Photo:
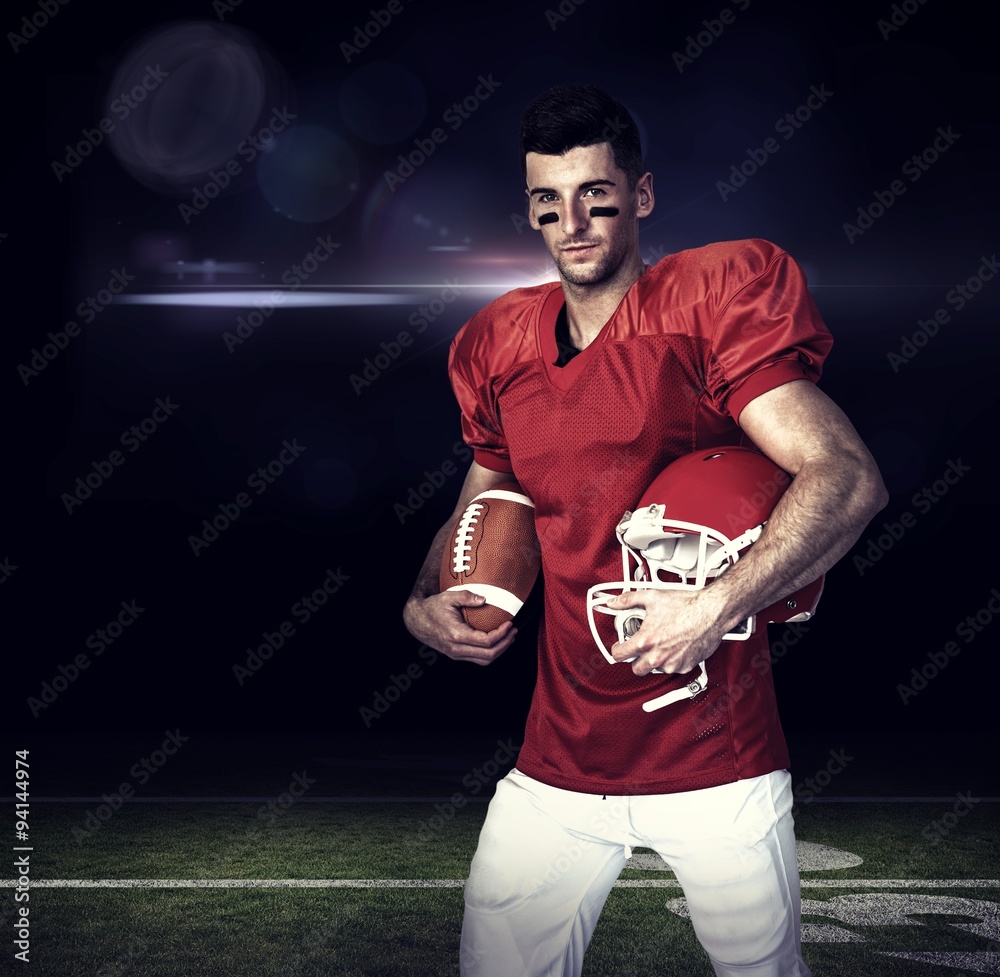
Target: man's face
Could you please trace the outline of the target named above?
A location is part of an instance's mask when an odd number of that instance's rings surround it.
[[[575,285],[596,285],[613,277],[627,257],[636,250],[638,238],[637,216],[644,216],[652,210],[651,174],[646,173],[630,191],[625,173],[616,166],[609,142],[584,147],[576,147],[559,156],[530,152],[526,154],[527,192],[530,203],[530,224],[541,231],[547,247],[563,279]],[[616,207],[619,213],[613,217],[590,217],[592,207]],[[539,218],[554,212],[558,220],[540,223]]]

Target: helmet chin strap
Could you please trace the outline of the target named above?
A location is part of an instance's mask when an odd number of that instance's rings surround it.
[[[615,629],[620,641],[625,642],[637,629],[629,628],[628,621],[644,619],[645,611],[639,607],[621,611],[603,606],[602,602],[614,596],[598,589],[605,584],[592,587],[588,594],[589,616],[592,633],[604,657],[612,664],[618,663],[611,655],[601,639],[597,629],[593,611],[615,616]],[[697,677],[685,685],[642,704],[643,711],[650,712],[686,698],[692,698],[707,688],[707,670],[704,661],[699,664],[700,671]],[[651,674],[666,674],[660,669],[654,668]],[[636,660],[634,656],[621,662],[628,663]],[[679,589],[691,589],[681,585],[674,585]]]
[[[651,712],[686,698],[692,698],[707,688],[707,670],[704,660],[700,664],[700,672],[698,676],[685,686],[667,693],[642,704],[642,709],[646,712]],[[659,673],[659,669],[653,669],[654,673]]]
[[[641,608],[631,608],[623,611],[604,606],[614,595],[600,589],[615,585],[607,583],[594,586],[588,592],[588,617],[594,639],[607,661],[612,664],[633,662],[637,656],[619,661],[613,658],[601,638],[596,625],[595,611],[615,618],[614,624],[620,642],[626,642],[638,629],[629,626],[629,621],[642,620],[646,612]],[[707,669],[704,661],[699,664],[699,675],[685,685],[646,702],[642,707],[644,711],[651,712],[681,700],[694,697],[707,688]],[[723,640],[745,640],[751,636],[755,627],[755,616],[751,615],[742,628],[723,635]],[[693,588],[683,584],[660,584],[636,589],[671,589],[688,590]],[[672,674],[655,667],[650,674]]]

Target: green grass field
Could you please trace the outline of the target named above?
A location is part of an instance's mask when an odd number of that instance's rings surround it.
[[[43,977],[115,977],[375,975],[456,976],[464,881],[486,807],[470,803],[433,831],[426,828],[435,811],[432,803],[298,803],[283,808],[252,803],[127,803],[87,836],[80,831],[88,804],[36,803],[32,810],[30,966],[5,957],[0,971]],[[854,854],[861,864],[803,871],[805,957],[816,977],[888,977],[1000,973],[1000,890],[976,881],[1000,879],[1000,809],[986,802],[944,822],[948,806],[937,803],[804,804],[797,811],[797,835],[801,841]],[[585,977],[709,976],[713,973],[683,913],[682,894],[666,870],[628,868],[608,900],[585,963]],[[181,880],[190,887],[49,887],[58,880]],[[10,934],[16,904],[7,888],[0,920]],[[315,887],[289,887],[284,880],[321,880]],[[279,887],[249,887],[248,881],[278,880]],[[233,880],[210,889],[193,882]],[[342,880],[373,880],[365,888]],[[401,888],[399,880],[424,880]]]

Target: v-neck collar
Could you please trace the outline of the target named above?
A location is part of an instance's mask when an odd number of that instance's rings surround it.
[[[545,300],[536,319],[537,341],[541,354],[547,379],[556,388],[567,392],[584,371],[611,331],[612,324],[616,319],[630,293],[643,278],[641,274],[623,295],[619,304],[593,341],[561,367],[555,365],[559,358],[559,351],[556,339],[556,325],[558,317],[565,304],[565,297],[561,284],[552,290]],[[649,266],[644,266],[644,275]]]

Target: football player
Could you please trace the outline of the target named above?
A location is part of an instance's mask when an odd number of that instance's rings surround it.
[[[596,86],[560,85],[534,99],[522,117],[520,148],[531,220],[558,268],[559,281],[507,293],[476,314],[452,341],[449,368],[467,443],[475,453],[452,520],[438,532],[403,614],[411,634],[449,657],[487,665],[508,649],[517,631],[510,622],[487,634],[466,626],[459,610],[483,600],[465,591],[438,593],[438,570],[452,524],[475,494],[514,477],[534,503],[545,587],[536,685],[517,766],[496,786],[466,886],[461,958],[464,975],[577,975],[604,901],[635,844],[656,850],[680,879],[698,938],[719,975],[805,977],[799,938],[799,895],[787,750],[778,719],[764,625],[746,642],[721,640],[749,616],[819,577],[851,547],[888,497],[875,463],[845,414],[815,385],[832,342],[796,262],[777,245],[757,239],[710,244],[670,255],[648,268],[639,255],[638,225],[654,208],[654,177],[643,169],[638,128],[626,109]],[[611,646],[612,664],[595,652],[587,615],[587,590],[621,571],[616,525],[668,464],[693,451],[725,445],[755,446],[791,477],[759,538],[738,563],[702,589],[627,591],[607,603],[611,610],[639,609],[644,617],[637,632]],[[698,692],[647,713],[640,705],[691,683]],[[692,682],[705,664],[708,686]]]

